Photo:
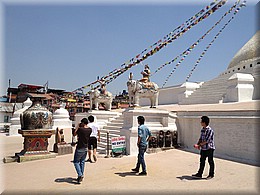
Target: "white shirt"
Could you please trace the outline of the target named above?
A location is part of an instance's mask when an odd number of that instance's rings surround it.
[[[97,139],[98,135],[97,137],[98,133],[99,127],[97,123],[91,122],[93,123],[88,123],[88,126],[92,129],[92,133],[91,133],[90,137],[96,137]]]

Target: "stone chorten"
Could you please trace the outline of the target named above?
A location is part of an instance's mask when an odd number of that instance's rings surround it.
[[[63,128],[63,129],[67,128],[71,129],[72,127],[72,122],[69,118],[69,113],[64,107],[66,106],[62,105],[61,104],[61,108],[57,109],[53,114],[53,124],[52,129],[56,129],[57,127],[61,129]]]

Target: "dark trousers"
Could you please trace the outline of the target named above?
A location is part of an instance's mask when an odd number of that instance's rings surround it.
[[[213,157],[214,149],[210,149],[208,150],[201,150],[200,153],[201,157],[200,155],[200,165],[199,169],[198,174],[202,175],[204,170],[206,158],[208,158],[208,162],[210,167],[209,172],[209,176],[214,176],[214,169],[215,167]]]
[[[87,148],[83,148],[79,149],[76,148],[74,155],[74,159],[73,161],[76,171],[78,175],[78,177],[83,176],[84,176],[85,161],[87,154]]]
[[[146,166],[144,158],[144,153],[146,152],[147,146],[139,146],[138,160],[136,166],[135,170],[136,169],[139,170],[140,168],[140,164],[142,167],[142,171],[145,172],[146,172]]]

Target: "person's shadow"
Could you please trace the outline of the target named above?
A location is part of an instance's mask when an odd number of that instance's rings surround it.
[[[192,176],[186,175],[182,175],[184,176],[177,177],[175,178],[182,180],[202,180],[206,178],[197,178]]]
[[[135,172],[122,172],[120,173],[116,173],[114,174],[118,175],[122,177],[131,176],[137,176],[137,173]]]
[[[55,179],[55,182],[60,183],[67,182],[65,183],[76,184],[80,184],[78,183],[76,178],[68,177],[64,177],[66,178],[59,178]]]

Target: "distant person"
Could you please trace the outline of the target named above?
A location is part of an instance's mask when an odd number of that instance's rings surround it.
[[[88,122],[87,118],[83,118],[81,121],[81,122],[76,129],[74,133],[74,136],[78,135],[78,142],[75,150],[73,163],[74,163],[75,168],[78,175],[77,182],[79,183],[83,180],[84,176],[85,158],[86,160],[88,144],[90,135],[92,131],[93,130],[89,127],[88,126]]]
[[[151,137],[151,133],[148,127],[144,125],[145,119],[143,116],[138,116],[137,118],[139,126],[138,129],[138,138],[137,145],[139,150],[138,154],[138,158],[136,166],[134,169],[131,170],[134,172],[139,172],[140,166],[141,164],[142,168],[142,172],[138,174],[140,175],[147,175],[146,165],[145,162],[144,157],[144,153],[145,153],[147,149],[148,141],[149,141]]]
[[[202,127],[200,137],[197,143],[197,144],[194,145],[195,148],[200,149],[200,166],[198,171],[196,174],[192,175],[193,177],[202,178],[203,173],[205,165],[206,158],[208,158],[208,162],[210,167],[209,170],[209,174],[207,177],[207,179],[212,179],[214,176],[214,169],[215,167],[213,157],[214,152],[215,148],[214,141],[214,131],[209,125],[210,119],[206,116],[202,116],[201,119],[201,125]]]
[[[97,161],[97,157],[96,153],[97,147],[97,141],[100,142],[100,132],[98,124],[94,122],[94,116],[90,115],[88,118],[89,121],[88,126],[92,129],[92,133],[91,133],[88,145],[88,155],[89,157],[87,161],[92,162],[93,162],[92,159],[92,152],[93,154],[93,158],[95,163]]]

